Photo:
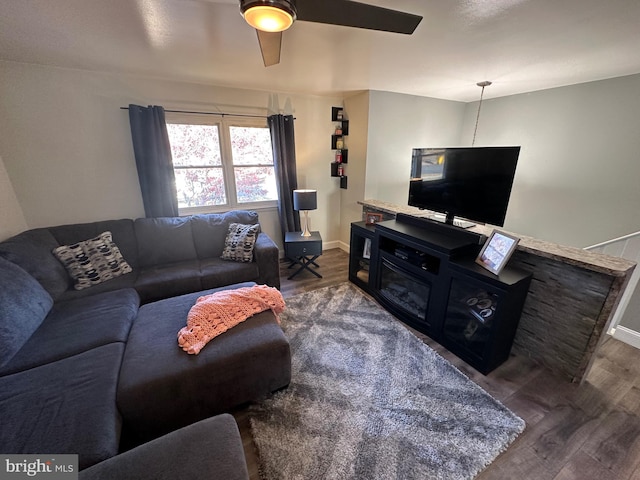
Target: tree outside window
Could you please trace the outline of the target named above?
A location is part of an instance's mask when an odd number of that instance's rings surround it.
[[[234,173],[238,203],[246,203],[270,200],[277,200],[277,193],[270,134],[268,128],[244,127],[231,126],[230,132]]]
[[[248,124],[223,120],[212,124],[196,123],[200,119],[189,118],[175,123],[167,123],[167,127],[173,159],[179,208],[184,209],[203,207],[230,206],[228,207],[267,204],[272,205],[277,199],[277,193],[270,134],[267,125]]]

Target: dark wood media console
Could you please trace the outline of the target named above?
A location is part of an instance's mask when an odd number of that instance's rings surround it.
[[[512,351],[536,362],[573,382],[584,382],[589,372],[599,346],[607,337],[606,332],[617,313],[617,309],[634,270],[636,263],[625,259],[531,237],[510,231],[521,239],[508,265],[532,274],[533,276],[513,345]],[[377,200],[358,201],[363,207],[363,220],[370,213],[381,213],[385,220],[393,219],[400,214],[421,218],[434,213]],[[490,225],[475,225],[467,231],[489,236],[494,228]]]
[[[374,228],[358,221],[351,225],[351,238],[349,279],[373,295],[388,310],[404,322],[437,341],[482,373],[487,374],[508,358],[531,279],[531,274],[507,266],[498,277],[473,262],[485,238],[481,235],[423,219],[399,215],[396,219],[378,223]]]

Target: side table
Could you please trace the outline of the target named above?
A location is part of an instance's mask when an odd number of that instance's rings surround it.
[[[303,237],[300,232],[286,232],[284,241],[285,255],[291,262],[288,268],[292,268],[295,264],[301,266],[287,279],[291,279],[301,272],[306,269],[319,278],[323,278],[320,274],[310,268],[310,265],[314,265],[316,268],[320,266],[314,261],[322,254],[322,241],[319,231],[311,232],[311,236],[307,237]]]

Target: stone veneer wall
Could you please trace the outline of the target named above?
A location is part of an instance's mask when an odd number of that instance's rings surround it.
[[[591,356],[597,346],[597,342],[592,344],[592,338],[599,338],[604,327],[607,301],[614,279],[608,275],[561,263],[555,260],[535,256],[529,253],[517,251],[509,262],[509,266],[533,273],[533,276],[512,349],[513,353],[531,358],[554,371],[565,375],[574,380],[580,380],[586,372]]]

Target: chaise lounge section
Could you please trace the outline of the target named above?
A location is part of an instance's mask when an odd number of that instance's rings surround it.
[[[189,310],[200,296],[231,288],[251,287],[254,283],[249,282],[170,298],[141,306],[128,339],[121,369],[116,401],[127,428],[127,440],[136,444],[159,436],[204,418],[226,411],[231,407],[249,402],[259,402],[269,393],[288,386],[291,376],[289,346],[272,312],[268,310],[257,314],[210,341],[198,355],[190,355],[176,347],[176,332],[184,326]]]

